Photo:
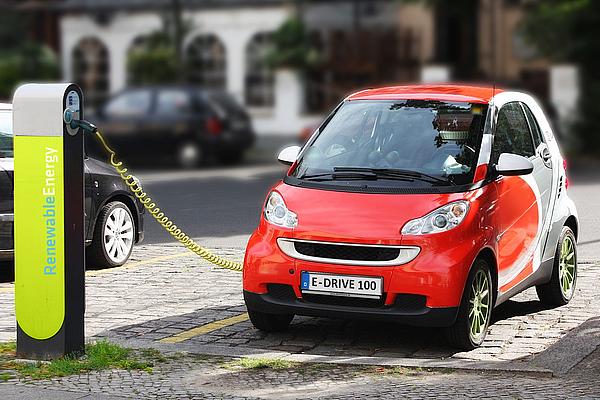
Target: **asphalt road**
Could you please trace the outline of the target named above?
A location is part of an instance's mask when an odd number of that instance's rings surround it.
[[[284,176],[286,169],[282,164],[264,164],[191,171],[142,172],[136,174],[140,179],[144,189],[164,212],[190,236],[196,238],[203,238],[213,243],[225,246],[231,245],[244,246],[247,238],[257,226],[263,203],[270,187]],[[153,219],[147,215],[145,229],[145,244],[169,242],[173,240]]]
[[[153,171],[136,173],[142,181],[144,188],[167,214],[171,218],[192,237],[203,238],[206,245],[232,246],[244,246],[247,238],[256,227],[265,197],[270,187],[285,175],[286,167],[276,164],[252,164],[233,168],[216,168],[193,171]],[[581,223],[579,241],[579,257],[581,261],[600,261],[600,216],[600,164],[594,163],[579,164],[571,172],[569,194],[576,202]],[[162,243],[174,240],[151,218],[146,218],[146,236],[145,243]]]

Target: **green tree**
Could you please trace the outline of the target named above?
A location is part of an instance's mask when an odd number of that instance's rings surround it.
[[[11,97],[14,90],[20,83],[28,81],[45,81],[60,79],[60,70],[57,56],[52,50],[40,44],[28,40],[25,34],[31,28],[28,19],[22,14],[10,8],[0,8],[0,98],[7,99]]]
[[[525,29],[526,37],[546,56],[557,62],[571,62],[579,65],[580,77],[580,89],[579,118],[573,130],[578,134],[582,150],[588,153],[600,154],[600,135],[598,131],[598,121],[600,121],[600,72],[600,9],[600,1],[586,0],[545,0],[534,3],[526,16],[525,23]]]
[[[273,46],[266,56],[266,62],[273,68],[287,67],[299,70],[305,70],[317,64],[319,60],[319,55],[316,49],[312,45],[310,37],[302,20],[296,17],[292,17],[284,22],[273,34]]]
[[[169,35],[161,31],[149,35],[135,48],[129,53],[127,66],[131,84],[139,85],[146,84],[157,84],[170,83],[177,80],[177,76],[178,66],[176,50]]]
[[[158,84],[178,82],[185,82],[188,75],[188,68],[183,55],[183,43],[185,35],[192,30],[192,23],[183,19],[181,0],[170,0],[170,7],[162,14],[163,28],[149,35],[135,48],[128,54],[127,66],[131,84]]]

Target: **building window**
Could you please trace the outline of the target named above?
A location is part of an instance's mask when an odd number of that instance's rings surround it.
[[[186,50],[186,57],[188,69],[188,79],[190,83],[197,84],[205,88],[223,90],[226,88],[226,53],[224,45],[218,37],[212,34],[204,34],[196,37],[191,41]]]
[[[109,93],[109,60],[108,51],[105,45],[97,38],[84,38],[73,48],[72,68],[74,80],[82,89],[86,96],[86,105],[91,109],[96,109],[102,105],[107,98]]]
[[[272,70],[267,64],[265,59],[272,46],[272,33],[262,32],[253,36],[246,47],[246,62],[245,85],[245,101],[248,106],[263,107],[272,107],[274,104],[274,75]]]

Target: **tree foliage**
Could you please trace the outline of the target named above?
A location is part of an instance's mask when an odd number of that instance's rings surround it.
[[[31,42],[24,34],[30,27],[29,21],[20,13],[4,8],[0,13],[0,98],[7,99],[11,98],[14,88],[24,82],[46,81],[59,79],[60,73],[58,58],[52,50],[38,43]]]
[[[296,17],[292,17],[285,21],[273,34],[273,47],[267,54],[266,61],[272,68],[291,68],[299,70],[304,70],[313,66],[318,63],[319,59],[318,53],[312,45],[310,37],[302,20]]]
[[[128,74],[131,84],[139,85],[148,84],[158,84],[171,83],[177,80],[177,72],[178,68],[176,50],[169,35],[161,31],[158,31],[148,36],[137,46],[129,53],[127,62]]]
[[[600,96],[600,39],[600,1],[588,0],[545,0],[534,3],[526,16],[524,29],[528,40],[538,48],[542,54],[557,62],[569,62],[578,65],[580,72],[580,91],[579,118],[574,128],[580,139],[582,150],[600,155],[600,135],[597,131],[597,126],[600,119],[600,108],[597,103]]]

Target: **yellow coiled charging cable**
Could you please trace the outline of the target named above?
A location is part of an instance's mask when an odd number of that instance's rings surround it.
[[[130,190],[158,223],[170,234],[185,247],[212,264],[227,269],[241,272],[243,269],[243,263],[227,260],[213,253],[199,245],[171,221],[152,200],[137,182],[132,175],[127,173],[128,169],[124,166],[122,162],[117,160],[115,151],[110,148],[99,131],[96,131],[95,134],[105,149],[110,155],[110,163],[115,169]]]

